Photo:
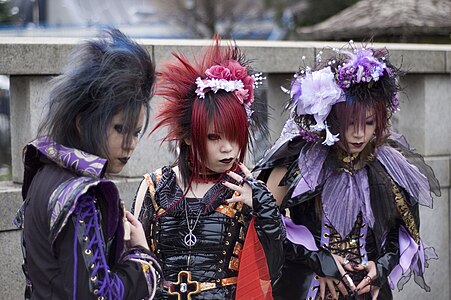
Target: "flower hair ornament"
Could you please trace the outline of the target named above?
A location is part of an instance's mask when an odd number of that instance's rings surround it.
[[[307,67],[303,68],[294,75],[290,90],[282,88],[285,92],[290,94],[292,111],[292,117],[301,128],[299,134],[307,141],[314,141],[321,138],[321,132],[325,130],[325,136],[322,144],[332,147],[339,139],[338,134],[332,134],[326,120],[333,106],[339,102],[368,101],[375,101],[374,90],[378,91],[377,95],[384,100],[388,111],[393,113],[399,110],[397,71],[387,60],[388,51],[384,49],[377,50],[364,47],[356,47],[354,43],[350,40],[348,49],[333,49],[335,55],[325,64],[321,62],[322,51],[316,56],[316,63],[320,66],[314,69]]]
[[[259,87],[266,78],[262,77],[262,73],[257,73],[253,75],[249,75],[245,67],[241,65],[238,61],[230,60],[223,65],[216,65],[212,66],[205,71],[205,78],[197,77],[195,82],[197,86],[196,95],[201,99],[205,99],[205,93],[212,91],[215,93],[220,90],[233,93],[240,104],[244,105],[249,120],[253,112],[251,105],[254,101],[254,89]]]

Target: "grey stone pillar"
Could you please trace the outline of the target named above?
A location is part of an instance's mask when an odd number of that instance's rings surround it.
[[[25,145],[36,137],[38,127],[43,115],[45,103],[43,99],[48,86],[48,82],[52,76],[10,76],[11,112],[11,144],[12,166],[12,171],[13,181],[17,183],[22,182],[23,178],[22,150]]]
[[[440,182],[442,196],[435,199],[433,210],[424,207],[420,207],[421,221],[420,230],[423,242],[434,247],[440,260],[431,261],[429,269],[427,269],[425,279],[432,289],[431,293],[425,293],[411,279],[404,290],[394,297],[398,299],[449,299],[450,294],[449,287],[450,252],[449,247],[450,241],[449,237],[450,201],[450,179],[451,125],[450,119],[451,111],[451,82],[448,74],[438,75],[413,74],[403,77],[402,84],[405,88],[405,94],[401,99],[401,110],[394,118],[394,124],[395,130],[404,135],[408,141],[420,154],[424,155],[426,161],[433,169]]]

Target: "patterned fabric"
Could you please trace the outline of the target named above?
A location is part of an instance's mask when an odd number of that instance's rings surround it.
[[[64,227],[78,204],[78,200],[91,189],[98,188],[105,190],[109,190],[109,194],[114,197],[109,199],[119,200],[119,195],[116,186],[111,181],[95,179],[87,177],[76,177],[78,178],[73,178],[63,183],[55,190],[50,199],[48,209],[50,217],[51,215],[50,224],[50,238],[53,245],[58,235]],[[109,209],[113,216],[119,212],[115,210],[115,206],[110,204]],[[109,231],[115,232],[116,226],[109,228]]]
[[[392,181],[392,188],[394,193],[396,205],[399,212],[404,222],[404,223],[413,239],[418,244],[420,241],[419,231],[416,223],[415,222],[414,218],[401,192],[397,185]]]
[[[153,299],[155,295],[157,289],[161,284],[164,280],[162,276],[163,272],[159,263],[154,257],[148,254],[143,252],[141,248],[129,248],[122,256],[119,262],[124,262],[130,260],[141,264],[142,270],[145,275],[147,283],[149,294],[149,299]]]
[[[55,143],[47,137],[40,137],[29,144],[28,147],[33,146],[43,155],[54,162],[61,167],[72,171],[79,176],[85,176],[97,178],[103,177],[107,160],[80,150],[66,147]]]
[[[183,215],[185,210],[184,205],[184,198],[182,189],[178,185],[174,171],[168,167],[163,167],[161,177],[157,186],[156,185],[155,194],[157,195],[160,206],[172,216],[176,216]],[[188,207],[188,215],[196,215],[200,208],[206,214],[211,213],[226,199],[230,197],[232,193],[229,189],[224,187],[221,182],[217,182],[201,199],[203,201],[196,203],[191,203]],[[227,176],[223,180],[229,180]]]

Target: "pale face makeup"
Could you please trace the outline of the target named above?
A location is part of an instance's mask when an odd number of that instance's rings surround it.
[[[127,133],[124,123],[124,114],[121,112],[113,116],[112,120],[108,128],[107,137],[107,148],[108,164],[106,172],[109,173],[115,174],[120,172],[128,161],[136,148],[144,122],[145,116],[145,111],[143,107],[140,112],[136,128],[130,129],[133,131],[130,145],[126,147],[123,146]]]
[[[366,118],[364,124],[357,124],[356,120],[349,123],[345,133],[346,143],[347,141],[348,151],[341,141],[338,145],[343,149],[347,151],[351,154],[359,154],[373,138],[376,128],[376,123],[374,109],[369,108],[366,113]]]
[[[215,130],[213,126],[209,126],[207,137],[206,149],[207,151],[207,162],[206,167],[210,170],[216,173],[222,173],[230,169],[236,161],[239,155],[240,151],[239,143],[231,141],[226,138],[224,133]]]

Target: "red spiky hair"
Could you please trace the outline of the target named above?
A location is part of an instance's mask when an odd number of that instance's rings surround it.
[[[238,143],[241,151],[239,159],[242,161],[246,153],[249,135],[249,121],[245,108],[234,93],[222,90],[205,92],[205,98],[201,99],[196,94],[196,81],[197,77],[206,78],[205,71],[214,65],[224,65],[231,61],[236,61],[250,73],[248,62],[244,59],[244,55],[235,45],[229,44],[221,46],[219,37],[217,35],[213,45],[203,48],[199,56],[194,58],[192,63],[183,53],[173,53],[174,59],[164,64],[162,71],[157,73],[158,79],[156,94],[165,98],[156,117],[157,123],[151,133],[160,128],[167,127],[169,131],[163,141],[176,141],[180,150],[177,163],[183,177],[185,186],[189,186],[192,177],[198,177],[206,173],[205,167],[207,158],[206,143],[209,124],[213,124],[216,129],[224,133],[227,138]],[[191,147],[186,144],[186,140],[191,140]],[[191,157],[191,165],[188,161]]]

